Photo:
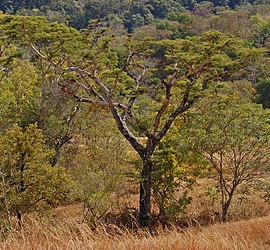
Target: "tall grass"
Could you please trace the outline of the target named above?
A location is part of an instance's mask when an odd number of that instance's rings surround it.
[[[185,250],[192,249],[241,249],[245,250],[250,249],[270,249],[270,217],[266,217],[238,222],[234,222],[225,224],[218,224],[207,227],[194,227],[182,230],[176,228],[168,230],[158,230],[155,234],[144,231],[131,232],[112,225],[106,226],[100,226],[93,230],[85,223],[78,222],[77,218],[66,217],[61,221],[51,218],[43,218],[32,216],[27,217],[23,228],[19,231],[12,231],[0,245],[0,249],[15,250],[42,250],[48,249],[52,250],[91,249],[104,249],[123,250],[142,249],[147,250],[160,249],[172,249],[170,250],[181,249]]]

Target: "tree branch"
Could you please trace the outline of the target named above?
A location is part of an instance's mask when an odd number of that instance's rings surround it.
[[[144,158],[145,152],[145,148],[140,144],[136,138],[128,129],[125,122],[122,120],[117,111],[116,107],[112,106],[110,106],[110,109],[113,116],[117,124],[119,130],[130,143],[133,147],[139,154],[142,159]]]

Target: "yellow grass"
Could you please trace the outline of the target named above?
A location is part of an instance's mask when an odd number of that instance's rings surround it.
[[[185,250],[192,249],[211,249],[216,250],[221,249],[241,249],[245,250],[250,249],[270,249],[270,216],[266,217],[244,221],[222,224],[218,224],[208,227],[191,228],[182,230],[176,228],[171,230],[160,230],[155,236],[143,231],[135,233],[128,232],[113,226],[110,227],[109,232],[104,227],[100,226],[95,232],[85,223],[78,222],[78,218],[65,217],[61,222],[51,218],[42,219],[32,216],[27,218],[25,225],[21,232],[11,232],[1,244],[0,249],[15,250],[39,250],[48,249],[53,250],[70,249],[101,249],[130,250],[141,249],[145,250],[166,249],[181,249]]]

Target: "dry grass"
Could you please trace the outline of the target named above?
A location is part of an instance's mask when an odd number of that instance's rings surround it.
[[[142,249],[146,250],[163,249],[181,249],[185,250],[192,249],[241,249],[245,250],[250,249],[270,249],[270,217],[266,217],[245,221],[222,224],[218,224],[208,227],[195,227],[184,230],[180,230],[176,228],[168,231],[160,229],[155,235],[143,231],[134,233],[120,229],[112,225],[106,228],[101,226],[94,231],[85,223],[78,222],[78,218],[66,217],[62,217],[61,221],[52,218],[42,218],[31,216],[26,219],[24,228],[19,232],[17,231],[11,232],[4,242],[1,243],[0,249],[15,250],[39,250],[48,249],[52,250],[73,249],[108,249],[123,250]]]

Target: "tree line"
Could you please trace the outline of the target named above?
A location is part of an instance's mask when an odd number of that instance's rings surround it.
[[[242,6],[268,5],[268,1],[252,0],[238,1],[224,0],[220,1],[214,0],[207,1],[181,0],[126,0],[122,1],[116,0],[109,1],[91,0],[84,0],[74,1],[70,0],[54,1],[47,0],[29,1],[5,0],[0,3],[0,9],[5,13],[27,15],[39,15],[46,16],[49,20],[62,22],[79,29],[87,27],[89,20],[100,19],[106,23],[110,23],[113,22],[124,27],[124,29],[131,32],[135,29],[144,25],[152,24],[161,19],[186,19],[186,15],[194,14],[209,12],[214,14],[222,10],[236,9]]]

